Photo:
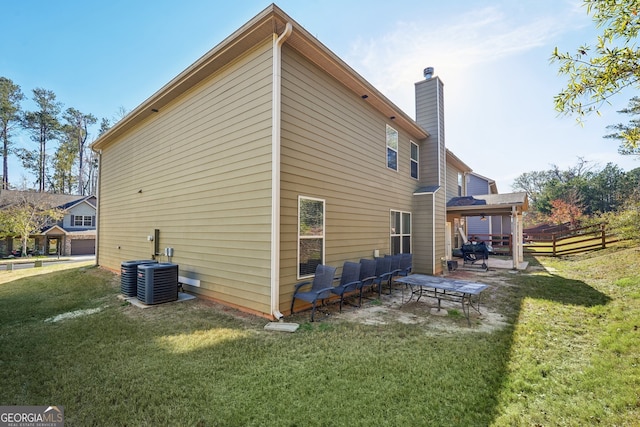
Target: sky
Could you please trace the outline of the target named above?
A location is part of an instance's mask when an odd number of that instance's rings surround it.
[[[384,0],[282,0],[275,3],[410,116],[415,118],[414,83],[423,78],[423,68],[430,66],[444,83],[446,146],[477,173],[496,181],[500,194],[512,191],[513,180],[525,172],[548,170],[553,164],[563,169],[576,165],[581,157],[598,170],[610,162],[627,171],[640,166],[637,158],[617,154],[618,143],[603,138],[609,125],[626,122],[628,118],[616,112],[626,106],[631,95],[620,94],[580,125],[573,116],[560,115],[554,109],[553,98],[566,84],[566,78],[557,74],[558,65],[549,60],[554,49],[573,52],[578,46],[595,43],[597,31],[580,0]],[[130,111],[271,3],[267,1],[249,0],[113,0],[98,2],[71,0],[4,0],[1,4],[3,40],[0,46],[0,74],[20,86],[25,95],[23,109],[33,111],[32,92],[36,87],[51,90],[64,105],[98,117],[116,120],[122,110]],[[10,159],[9,182],[18,186],[25,178],[32,186],[34,178],[22,171],[16,158]],[[34,150],[37,146],[25,135],[17,135],[16,143]],[[91,130],[90,141],[96,138],[97,126]]]

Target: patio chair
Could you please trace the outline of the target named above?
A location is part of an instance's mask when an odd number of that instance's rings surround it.
[[[348,261],[344,263],[339,284],[331,289],[331,293],[340,296],[340,313],[342,309],[345,294],[357,290],[360,283],[360,273],[361,265],[358,263]]]
[[[392,291],[393,277],[400,275],[401,270],[400,266],[402,254],[397,254],[395,255],[385,255],[385,257],[389,257],[391,260],[390,272],[389,281],[389,293],[391,294]]]
[[[397,254],[395,255],[385,255],[385,257],[387,257],[391,259],[391,272],[392,272],[394,276],[400,273],[400,265],[402,254]]]
[[[375,259],[376,263],[376,269],[375,274],[376,278],[372,281],[378,288],[378,292],[380,299],[382,294],[382,287],[385,282],[390,286],[391,274],[392,274],[391,267],[391,257],[380,257]]]
[[[400,264],[400,272],[397,274],[400,276],[407,276],[411,273],[412,267],[412,254],[410,253],[403,253],[402,255],[401,253]]]
[[[362,300],[363,290],[368,286],[372,286],[376,277],[376,261],[373,259],[360,259],[360,278],[359,292],[360,290],[359,299],[359,306],[363,305],[362,304]]]
[[[336,268],[321,264],[316,267],[315,275],[313,280],[302,282],[295,285],[294,292],[291,304],[291,314],[293,314],[294,303],[296,299],[301,299],[310,303],[312,303],[311,322],[313,322],[316,308],[317,301],[319,298],[323,304],[325,299],[328,298],[331,293],[332,285],[336,271]],[[307,291],[301,291],[301,288],[307,285],[311,285],[311,289]]]

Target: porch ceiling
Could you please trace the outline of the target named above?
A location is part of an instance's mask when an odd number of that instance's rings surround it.
[[[516,212],[521,213],[528,210],[528,201],[526,193],[512,193],[500,194],[480,195],[452,198],[447,204],[447,214],[456,214],[462,216],[478,216],[485,215],[489,216],[506,215],[510,215],[515,207]]]

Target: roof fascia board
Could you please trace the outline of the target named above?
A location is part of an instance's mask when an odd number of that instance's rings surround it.
[[[472,169],[458,157],[451,151],[448,149],[446,149],[447,158],[447,162],[451,164],[452,166],[456,167],[462,171],[468,173],[472,173]]]
[[[161,88],[96,140],[91,147],[96,150],[104,149],[113,140],[153,115],[166,105],[216,71],[229,63],[244,52],[251,49],[258,41],[267,40],[272,34],[281,32],[288,21],[294,26],[293,34],[285,43],[299,52],[326,72],[331,75],[359,96],[368,95],[363,101],[368,103],[417,140],[425,139],[430,135],[410,117],[381,93],[313,36],[276,6],[273,3],[233,33]]]
[[[59,230],[61,232],[66,235],[67,234],[69,234],[64,229],[57,225],[54,225],[49,228],[41,233],[41,235],[46,235],[48,234],[55,229]]]
[[[276,24],[274,15],[275,5],[271,5],[264,10],[214,47],[157,91],[102,135],[92,144],[92,148],[96,150],[103,149],[112,140],[153,115],[170,102],[202,81],[207,76],[223,67],[243,52],[250,49],[258,38],[266,40],[276,31]]]

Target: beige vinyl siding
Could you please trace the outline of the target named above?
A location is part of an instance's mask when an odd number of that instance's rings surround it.
[[[445,126],[443,113],[437,116],[438,122],[438,132],[433,135],[438,137],[438,143],[439,147],[438,154],[438,159],[440,175],[440,180],[438,184],[442,189],[435,194],[435,229],[434,238],[435,244],[434,265],[435,269],[433,274],[439,274],[442,269],[441,259],[446,256],[445,248],[446,224],[446,202],[447,198],[446,189],[447,185],[446,168]],[[433,103],[438,105],[439,111],[444,113],[444,94],[442,82],[436,78],[437,103]]]
[[[297,200],[299,195],[324,199],[326,203],[326,221],[325,263],[340,268],[344,261],[372,257],[375,248],[382,254],[388,253],[390,244],[390,209],[412,212],[412,193],[416,187],[416,181],[411,178],[409,165],[410,151],[410,137],[391,120],[377,113],[358,95],[346,90],[335,80],[321,71],[285,45],[283,49],[282,114],[281,233],[281,310],[288,310],[297,272]],[[386,163],[386,123],[399,130],[399,171],[388,170]]]
[[[445,256],[446,199],[447,195],[447,183],[451,178],[446,173],[446,153],[444,131],[444,115],[443,86],[441,81],[437,77],[416,83],[416,111],[417,121],[430,135],[421,146],[421,158],[420,181],[423,186],[436,187],[440,189],[429,195],[416,195],[416,204],[425,209],[430,209],[430,212],[420,212],[421,220],[421,227],[420,231],[427,234],[421,236],[414,250],[418,255],[418,269],[426,269],[425,273],[436,274],[441,271],[440,258]]]
[[[440,174],[444,169],[445,150],[444,145],[444,137],[439,141],[439,136],[443,136],[444,130],[444,118],[442,114],[439,115],[437,111],[438,89],[443,85],[437,85],[435,80],[423,81],[416,84],[417,97],[416,102],[416,114],[419,119],[418,122],[430,135],[420,147],[420,171],[419,175],[421,184],[427,186],[444,185],[444,178]],[[442,97],[438,100],[442,103]]]
[[[449,200],[455,197],[458,197],[458,174],[463,172],[451,165],[447,164],[446,173],[446,199]]]
[[[270,313],[270,250],[272,53],[269,39],[239,58],[174,101],[151,118],[104,149],[102,156],[99,256],[99,264],[117,270],[123,260],[150,258],[154,245],[146,239],[156,228],[160,230],[160,252],[166,247],[174,247],[173,262],[179,264],[180,274],[200,279],[201,287],[189,289],[229,304],[240,306],[263,313]]]
[[[434,221],[434,193],[427,193],[414,196],[414,203],[413,228],[414,232],[413,241],[414,250],[413,265],[412,271],[415,273],[430,274],[434,274],[434,264],[433,260],[434,254],[433,227]],[[421,231],[416,233],[416,229]]]
[[[434,270],[432,274],[439,274],[442,270],[442,265],[440,261],[442,258],[447,256],[446,251],[446,202],[445,197],[446,199],[445,191],[439,190],[441,191],[436,192],[434,200],[435,210],[435,228],[434,239],[435,243],[434,264]]]

